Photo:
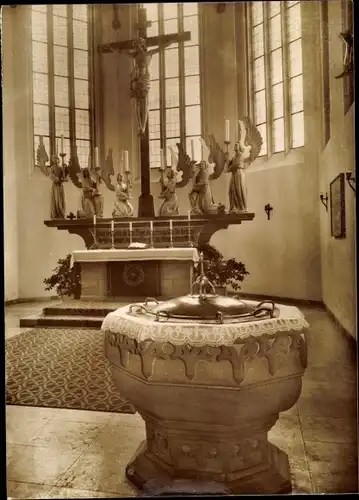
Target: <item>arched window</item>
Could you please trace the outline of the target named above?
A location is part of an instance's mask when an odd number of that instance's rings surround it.
[[[191,31],[191,41],[175,43],[153,56],[150,68],[151,86],[149,96],[149,126],[150,148],[150,168],[156,168],[160,166],[160,148],[167,151],[167,166],[171,163],[168,146],[174,146],[179,142],[186,144],[187,151],[191,151],[191,140],[194,139],[195,150],[196,154],[200,154],[200,143],[197,139],[201,136],[201,103],[200,80],[198,3],[163,3],[149,4],[143,4],[147,11],[147,19],[153,23],[147,30],[148,36],[153,36]]]
[[[302,66],[301,20],[300,2],[296,1],[255,1],[248,4],[248,27],[250,52],[249,56],[250,68],[249,80],[251,112],[253,119],[263,138],[263,146],[261,152],[261,156],[272,154],[303,146],[304,139],[303,89]]]
[[[35,156],[40,136],[43,136],[46,150],[49,156],[55,153],[66,153],[66,163],[70,157],[70,152],[76,145],[80,166],[87,166],[93,137],[92,114],[91,56],[91,31],[90,27],[91,5],[31,5],[32,39],[33,110],[34,138]]]

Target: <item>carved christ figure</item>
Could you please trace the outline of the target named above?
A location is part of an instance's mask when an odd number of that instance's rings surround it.
[[[129,51],[126,51],[126,54],[133,58],[133,69],[131,75],[131,85],[130,89],[131,97],[136,98],[136,107],[137,117],[140,133],[144,133],[146,127],[148,115],[148,95],[150,87],[150,77],[149,68],[152,56],[160,51],[160,47],[148,51],[146,45],[146,41],[143,37],[133,41],[133,49]],[[164,49],[174,42],[169,42],[161,46]]]

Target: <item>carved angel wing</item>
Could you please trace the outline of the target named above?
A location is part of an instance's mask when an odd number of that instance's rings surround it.
[[[36,165],[47,177],[49,174],[49,170],[46,164],[49,160],[49,158],[44,145],[43,138],[42,136],[39,137],[40,141],[36,153]]]
[[[250,164],[253,163],[258,156],[261,150],[263,144],[263,140],[260,133],[249,117],[243,117],[243,121],[246,131],[245,142],[247,146],[251,146],[251,149],[249,155],[245,160],[245,162]]]
[[[225,153],[220,146],[216,141],[214,136],[210,134],[209,137],[209,150],[210,148],[209,162],[214,163],[214,169],[209,178],[211,180],[217,179],[222,173],[225,167],[226,159]]]
[[[115,175],[113,156],[113,149],[109,148],[107,157],[102,168],[101,169],[101,177],[105,184],[107,188],[111,190],[111,191],[115,191],[115,187],[112,183],[111,180],[111,176]]]
[[[180,181],[176,183],[176,187],[180,188],[186,186],[191,178],[193,174],[193,170],[195,162],[189,156],[185,151],[183,147],[180,143],[177,143],[178,153],[178,160],[176,169],[178,173],[182,173]]]
[[[71,154],[68,166],[68,170],[69,176],[74,185],[79,188],[82,188],[82,184],[78,176],[81,172],[81,170],[77,154],[77,150],[76,145],[71,152]]]

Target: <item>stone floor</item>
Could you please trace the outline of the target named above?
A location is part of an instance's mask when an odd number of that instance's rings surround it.
[[[144,424],[140,416],[74,410],[8,406],[6,410],[7,450],[7,497],[32,499],[39,498],[109,498],[135,496],[139,493],[125,478],[124,469],[144,435]],[[288,453],[292,472],[293,491],[299,493],[358,493],[358,474],[356,358],[345,338],[323,310],[304,307],[303,311],[311,327],[308,338],[308,368],[304,376],[302,393],[297,405],[287,412],[283,413],[269,436],[271,441]],[[51,303],[21,304],[6,307],[6,339],[26,330],[18,328],[19,318],[39,312],[47,305],[55,305]]]

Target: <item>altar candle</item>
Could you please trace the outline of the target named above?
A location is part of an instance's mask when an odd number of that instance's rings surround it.
[[[192,138],[191,143],[191,152],[192,160],[195,161],[195,154],[194,141]]]
[[[191,219],[191,210],[188,210],[188,221],[192,220]]]
[[[207,161],[208,158],[204,157],[206,156],[205,153],[205,147],[203,143],[202,142],[201,151],[201,160],[203,161]]]
[[[114,232],[114,220],[112,220],[111,223],[111,231]]]
[[[153,221],[150,221],[150,231],[153,232]]]
[[[125,172],[129,172],[130,171],[129,168],[129,155],[128,150],[125,150],[124,153],[124,162]]]
[[[94,215],[93,218],[93,224],[96,225],[96,215]]]
[[[61,135],[61,154],[65,153],[64,152],[64,137],[65,136]]]
[[[95,147],[95,167],[99,167],[99,148],[97,147]]]
[[[172,220],[169,221],[170,227],[170,231],[171,233],[173,228],[172,224]]]
[[[130,220],[129,225],[129,229],[132,233],[132,223]]]
[[[230,122],[227,118],[225,121],[225,140],[226,142],[230,142]]]

